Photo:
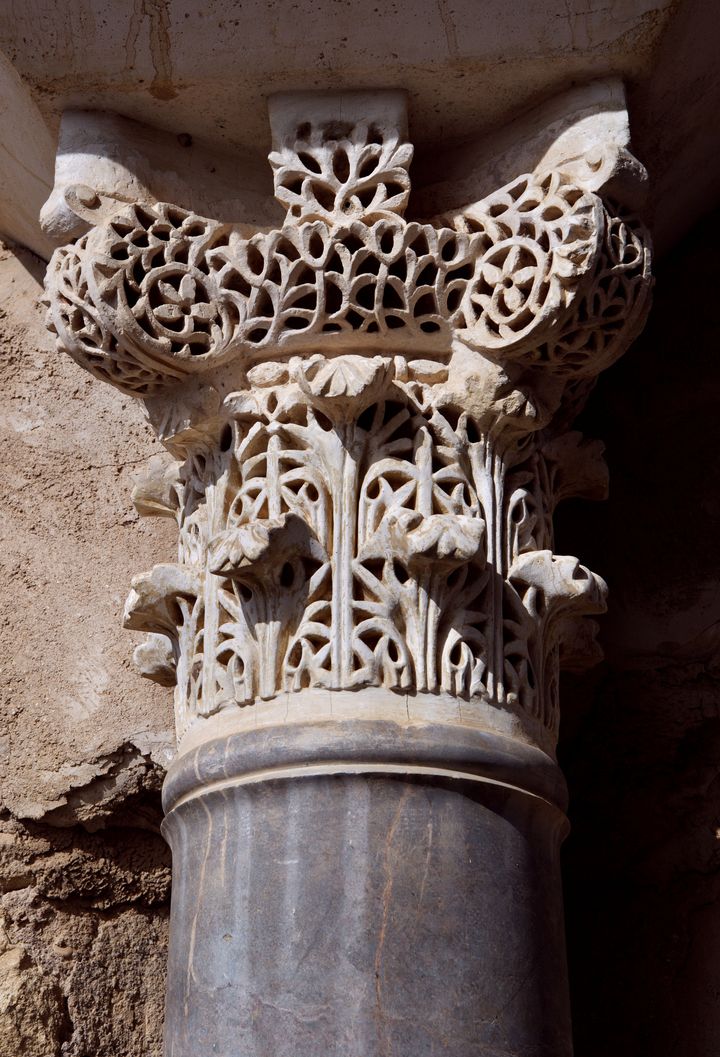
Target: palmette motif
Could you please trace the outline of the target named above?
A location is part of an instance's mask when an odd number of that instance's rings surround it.
[[[168,501],[167,470],[156,474],[158,492],[153,513],[176,511],[180,526],[182,576],[170,577],[165,566],[157,566],[150,580],[162,579],[161,605],[149,609],[147,577],[137,578],[128,606],[126,624],[170,636],[178,667],[179,714],[186,717],[314,686],[339,690],[381,685],[397,691],[446,693],[469,700],[475,697],[521,710],[552,729],[557,721],[556,685],[544,675],[556,665],[563,619],[604,610],[604,584],[574,559],[552,556],[551,508],[572,487],[562,479],[560,457],[587,480],[591,476],[583,462],[598,458],[595,446],[541,444],[543,433],[483,435],[472,417],[435,403],[432,386],[412,378],[412,363],[381,358],[339,357],[309,361],[325,384],[314,393],[306,380],[308,360],[276,365],[281,383],[227,395],[223,405],[229,421],[221,444],[193,454],[180,469],[176,502]],[[138,496],[147,511],[153,492],[146,480]],[[167,612],[175,605],[179,616],[174,632]]]
[[[553,734],[558,724],[557,677],[561,655],[578,661],[577,617],[604,610],[604,583],[574,559],[553,555],[552,510],[567,494],[603,492],[598,448],[562,432],[598,373],[621,353],[641,326],[649,296],[649,256],[642,230],[560,173],[522,176],[483,201],[428,223],[405,222],[412,150],[395,129],[371,122],[305,122],[289,131],[270,156],[278,199],[289,209],[285,227],[251,236],[170,205],[135,205],[55,254],[47,276],[49,323],[64,350],[97,376],[147,401],[150,418],[172,455],[154,463],[135,493],[139,512],[177,518],[180,562],[135,579],[126,611],[126,626],[152,633],[135,655],[146,675],[166,684],[175,676],[179,733],[197,717],[311,688],[439,694],[507,709]]]

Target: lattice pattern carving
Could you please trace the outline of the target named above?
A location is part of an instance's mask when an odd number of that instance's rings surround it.
[[[47,274],[49,321],[61,344],[84,367],[135,395],[149,395],[186,375],[211,369],[241,355],[248,363],[269,357],[274,350],[313,351],[319,348],[413,351],[433,355],[449,354],[456,340],[503,362],[546,363],[565,374],[595,374],[618,356],[645,311],[649,287],[649,261],[645,243],[629,221],[610,216],[595,195],[575,188],[557,173],[540,180],[525,176],[465,212],[447,218],[448,226],[408,223],[393,214],[332,223],[320,217],[247,239],[229,227],[168,205],[129,207],[106,226],[97,228],[74,247],[56,251]]]

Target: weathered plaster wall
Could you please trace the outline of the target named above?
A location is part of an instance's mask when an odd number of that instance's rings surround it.
[[[130,664],[132,636],[120,629],[121,608],[132,574],[173,550],[172,531],[161,523],[139,522],[130,505],[131,475],[155,445],[137,406],[108,387],[98,385],[64,356],[56,354],[37,302],[44,265],[30,255],[2,249],[0,256],[0,427],[4,505],[0,529],[2,670],[0,684],[0,1053],[5,1057],[155,1057],[160,1051],[170,855],[159,833],[159,786],[172,741],[170,693],[138,679]]]
[[[563,703],[565,728],[562,761],[570,782],[572,834],[566,846],[566,898],[577,1057],[711,1057],[718,1052],[720,1033],[720,569],[720,464],[717,453],[720,430],[720,336],[715,293],[715,216],[709,216],[659,267],[653,315],[638,345],[600,381],[583,418],[586,432],[605,438],[612,493],[608,504],[578,506],[561,517],[561,547],[572,544],[610,583],[610,610],[603,624],[607,661],[584,679],[565,682]]]

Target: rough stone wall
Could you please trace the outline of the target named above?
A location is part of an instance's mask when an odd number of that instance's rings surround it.
[[[562,762],[570,782],[572,834],[565,848],[567,920],[577,1057],[711,1057],[718,1053],[720,1034],[720,568],[720,459],[720,324],[717,310],[715,217],[710,217],[659,266],[653,313],[645,333],[630,354],[603,377],[584,415],[584,430],[606,440],[611,484],[610,503],[569,508],[561,518],[561,546],[567,540],[610,584],[610,611],[602,623],[607,662],[584,678],[564,685]]]
[[[9,1057],[160,1057],[169,882],[169,855],[159,834],[159,788],[171,741],[170,693],[138,679],[130,664],[132,636],[120,629],[120,612],[131,575],[174,553],[173,525],[137,520],[130,505],[131,473],[156,446],[137,406],[54,353],[36,299],[43,266],[31,256],[0,252],[0,423],[5,506],[0,528],[2,661],[0,727],[0,1053]],[[720,403],[719,326],[715,307],[713,217],[660,267],[651,324],[634,350],[602,379],[584,416],[584,430],[607,441],[612,485],[607,505],[570,504],[560,517],[558,550],[581,555],[611,583],[611,609],[603,625],[607,662],[585,677],[565,680],[562,758],[571,786],[573,831],[566,847],[566,898],[577,1057],[711,1057],[720,1036],[720,596],[720,464],[715,453]]]
[[[2,1057],[156,1057],[160,1054],[170,872],[169,852],[159,833],[159,789],[173,739],[170,693],[138,679],[130,664],[132,637],[120,628],[120,614],[131,576],[174,550],[172,526],[138,521],[130,505],[131,475],[156,445],[136,403],[93,381],[64,356],[56,354],[38,302],[44,265],[30,254],[0,250],[0,420],[3,514],[0,524],[0,562],[4,588],[0,598],[0,1049]]]

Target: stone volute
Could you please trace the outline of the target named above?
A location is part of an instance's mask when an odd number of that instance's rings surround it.
[[[619,128],[626,113],[595,106],[579,117],[529,133],[503,155],[505,186],[432,215],[432,187],[421,194],[426,218],[405,219],[413,205],[404,96],[396,92],[282,95],[270,100],[274,191],[287,216],[277,227],[222,222],[147,195],[129,202],[85,181],[54,190],[46,226],[77,238],[55,252],[48,270],[45,298],[59,347],[96,376],[141,399],[168,455],[154,457],[134,496],[139,513],[177,519],[179,560],[135,577],[125,613],[126,627],[149,633],[135,657],[144,676],[175,687],[178,751],[165,785],[166,830],[174,865],[166,1035],[167,1057],[381,1057],[570,1057],[571,1047],[558,852],[566,827],[564,782],[555,762],[559,668],[593,656],[591,616],[604,610],[605,584],[574,558],[553,553],[552,510],[567,495],[603,496],[602,449],[569,429],[596,376],[625,350],[645,321],[650,288],[648,240],[627,211],[644,176]],[[452,195],[452,182],[435,191],[438,203]]]

